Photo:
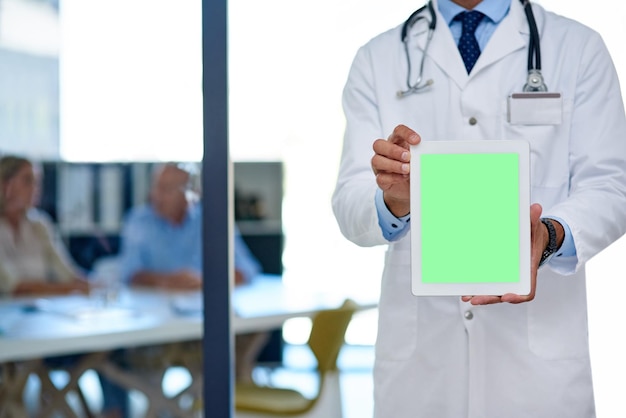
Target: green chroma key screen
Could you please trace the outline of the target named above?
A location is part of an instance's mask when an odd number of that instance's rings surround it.
[[[488,153],[482,154],[426,154],[420,156],[421,201],[422,283],[494,283],[516,282],[520,281],[519,188],[518,154],[510,153]]]

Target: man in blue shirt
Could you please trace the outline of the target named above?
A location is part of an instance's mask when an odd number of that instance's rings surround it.
[[[202,286],[202,210],[199,200],[200,191],[198,177],[191,167],[172,163],[157,167],[150,190],[149,203],[132,209],[126,218],[121,236],[120,273],[123,281],[133,286],[144,286],[172,290],[199,290]],[[264,332],[237,335],[235,346],[235,375],[241,381],[249,381],[256,358],[268,340],[270,334]],[[235,285],[247,283],[262,271],[259,261],[253,256],[236,228],[234,242]],[[105,397],[104,416],[109,417],[129,416],[126,391],[101,376],[101,381]],[[120,364],[132,368],[123,353],[118,353]]]
[[[202,209],[197,197],[199,192],[194,180],[195,174],[181,166],[174,164],[165,164],[156,171],[150,193],[150,203],[133,209],[127,217],[122,233],[121,271],[123,279],[133,285],[151,286],[172,289],[201,289],[202,255]],[[234,259],[236,284],[245,283],[261,272],[261,266],[246,245],[236,229]]]

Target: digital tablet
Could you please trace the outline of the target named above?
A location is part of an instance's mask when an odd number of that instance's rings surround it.
[[[525,141],[501,140],[484,140],[480,141],[424,141],[411,148],[410,190],[411,194],[411,269],[413,294],[419,296],[502,295],[508,293],[525,295],[530,293],[530,181],[529,143]]]

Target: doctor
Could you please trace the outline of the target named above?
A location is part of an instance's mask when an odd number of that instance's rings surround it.
[[[374,38],[357,52],[345,87],[343,103],[347,121],[342,158],[332,205],[343,235],[360,246],[388,245],[382,281],[374,379],[375,418],[503,418],[586,418],[595,417],[587,331],[585,263],[626,232],[626,121],[616,71],[600,36],[584,25],[546,11],[536,4],[526,6],[519,0],[434,0],[403,24]],[[409,147],[422,141],[449,140],[524,139],[531,143],[531,255],[533,287],[529,295],[470,295],[463,297],[414,297],[410,290],[410,267]],[[535,94],[523,112],[510,96],[515,93]],[[485,229],[498,228],[487,216],[479,221]],[[467,18],[462,14],[472,10],[480,13]]]

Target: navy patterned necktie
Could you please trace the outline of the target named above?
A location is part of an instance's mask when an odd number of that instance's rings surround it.
[[[458,14],[454,19],[462,22],[462,33],[458,44],[458,48],[460,52],[468,74],[469,74],[480,54],[481,53],[480,48],[475,36],[475,30],[485,15],[477,11],[465,11]]]

